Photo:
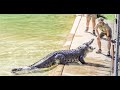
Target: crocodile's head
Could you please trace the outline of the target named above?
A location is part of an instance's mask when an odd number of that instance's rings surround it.
[[[93,43],[94,39],[91,39],[91,40],[83,44],[84,45],[89,46]]]
[[[90,45],[93,43],[94,39],[92,39],[88,42],[83,44],[84,46],[83,50],[84,52],[84,58],[89,52],[93,52],[94,49],[96,49],[92,46]]]
[[[83,44],[76,49],[78,49],[84,53],[83,55],[86,56],[88,54],[86,53],[92,52],[95,48],[92,46],[90,45],[93,43],[94,39],[91,39],[90,41]]]
[[[86,49],[87,52],[92,52],[95,48],[91,46],[87,46]]]
[[[94,39],[91,39],[91,40],[85,43],[84,43],[77,48],[78,49],[82,50],[83,49],[91,49],[89,50],[94,49],[92,46],[89,46],[93,43]]]
[[[88,53],[93,52],[93,51],[95,48],[91,46],[85,46],[84,44],[84,48],[82,50],[83,56],[86,57]]]

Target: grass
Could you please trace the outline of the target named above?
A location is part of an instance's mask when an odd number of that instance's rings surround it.
[[[115,20],[115,14],[101,14],[104,16],[109,20]]]
[[[75,18],[75,15],[71,14],[1,14],[0,17],[0,67],[1,65],[0,71],[0,75],[12,75],[10,71],[11,71],[12,68],[22,66],[30,65],[34,63],[39,60],[46,55],[51,52],[61,49],[66,40],[66,38],[69,33],[72,26],[73,22]],[[34,74],[31,75],[42,75],[38,73]]]

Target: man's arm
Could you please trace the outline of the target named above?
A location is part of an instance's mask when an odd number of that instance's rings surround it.
[[[110,35],[109,29],[110,29],[107,25],[106,27],[107,37],[111,36]]]

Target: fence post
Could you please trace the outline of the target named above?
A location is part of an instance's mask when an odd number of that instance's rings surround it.
[[[120,14],[117,14],[117,21],[116,28],[117,26],[116,30],[117,28],[116,35],[116,43],[115,48],[116,46],[115,50],[115,54],[114,67],[114,76],[118,76],[118,66],[119,52],[119,32],[120,28],[119,30],[120,20]]]

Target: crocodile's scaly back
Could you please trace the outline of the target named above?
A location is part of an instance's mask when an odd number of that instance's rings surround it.
[[[65,64],[75,62],[82,62],[80,63],[85,64],[84,58],[88,52],[91,52],[89,51],[94,49],[89,46],[93,43],[94,39],[91,39],[90,41],[83,44],[78,47],[79,48],[68,50],[60,50],[53,52],[49,54],[45,57],[41,59],[37,62],[27,67],[19,68],[12,69],[12,72],[15,73],[18,71],[27,70],[32,70],[38,68],[47,68],[51,66],[57,64],[55,63],[60,64]]]
[[[32,70],[38,68],[45,68],[50,67],[50,66],[55,64],[54,57],[56,54],[56,52],[54,52],[47,55],[47,56],[41,59],[37,62],[29,66],[21,68],[16,68],[12,69],[12,73],[16,73],[17,71],[28,70]]]
[[[54,56],[58,53],[54,52],[49,54],[48,55],[37,62],[29,66],[30,67],[35,68],[33,67],[40,68],[46,68],[54,64],[55,64],[54,57]]]

